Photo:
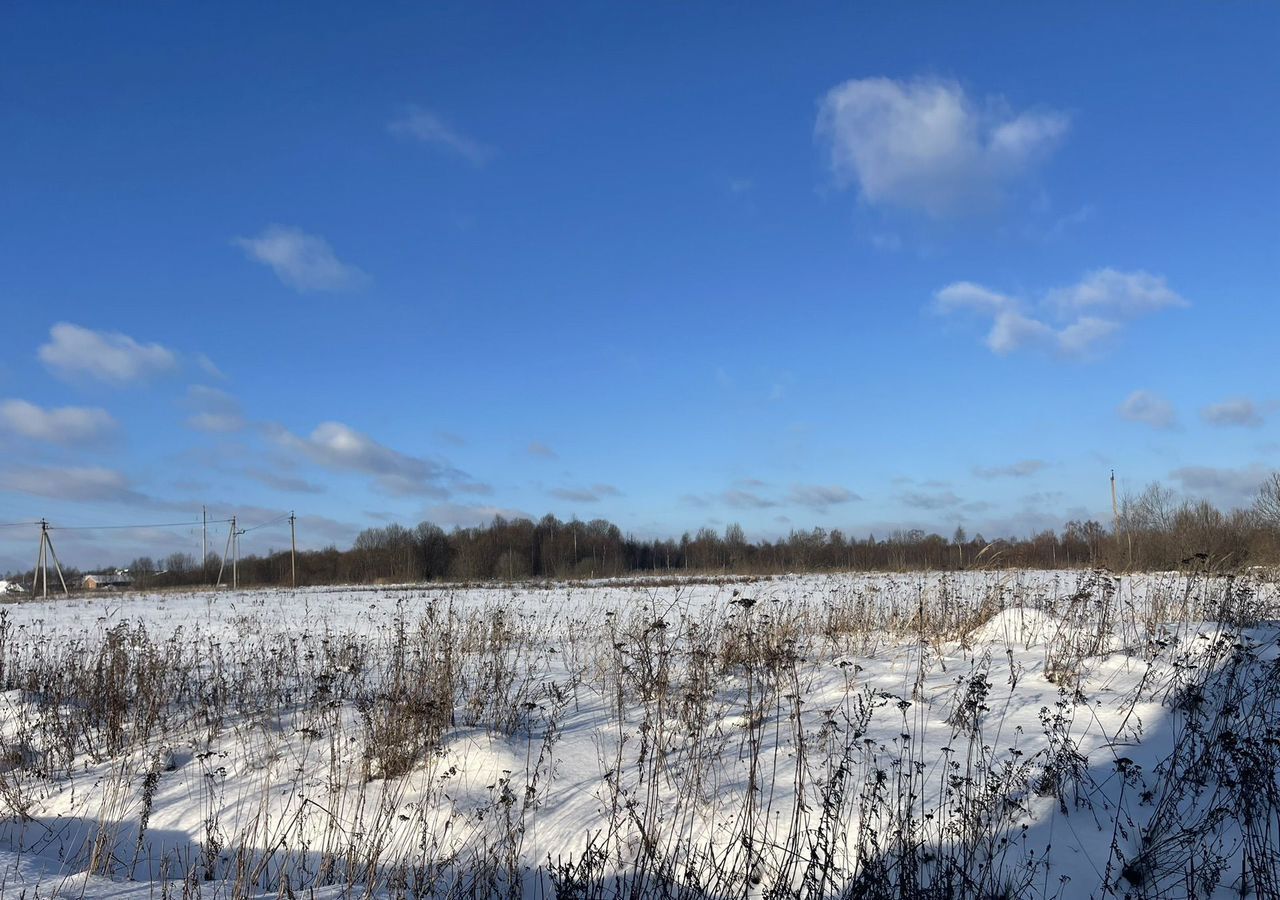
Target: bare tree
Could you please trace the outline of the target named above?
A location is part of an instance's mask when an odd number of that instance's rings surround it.
[[[1280,528],[1280,472],[1273,472],[1269,478],[1260,486],[1253,509],[1263,524],[1275,528]]]

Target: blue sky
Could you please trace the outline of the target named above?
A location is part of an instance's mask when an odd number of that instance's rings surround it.
[[[320,4],[114,5],[8,4],[0,37],[0,287],[6,350],[0,358],[0,523],[44,517],[65,525],[161,523],[236,510],[249,525],[297,509],[303,546],[345,545],[361,527],[391,521],[471,525],[501,514],[604,516],[639,536],[738,522],[755,538],[821,525],[860,535],[900,527],[1016,533],[1109,514],[1108,471],[1132,491],[1157,478],[1184,495],[1241,505],[1280,455],[1280,388],[1273,359],[1279,324],[1279,9],[1272,4],[914,5],[910,7],[649,5]],[[191,547],[199,529],[63,533],[63,555],[82,565]],[[3,529],[0,569],[31,564],[35,534]],[[245,537],[246,553],[282,545],[275,525]]]

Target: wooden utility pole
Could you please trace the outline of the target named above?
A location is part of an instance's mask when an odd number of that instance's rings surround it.
[[[295,525],[296,517],[292,510],[289,518],[291,533],[291,579],[292,585],[295,589],[297,585],[296,572],[296,534]]]
[[[33,571],[32,596],[34,599],[36,592],[36,588],[39,582],[42,569],[45,573],[44,595],[47,597],[47,565],[45,559],[45,540],[47,533],[47,523],[42,518],[41,523],[41,532],[37,560]]]
[[[201,574],[201,580],[207,576],[207,507],[202,504],[202,551]]]

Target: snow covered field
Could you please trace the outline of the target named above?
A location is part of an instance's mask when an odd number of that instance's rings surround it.
[[[1280,897],[1280,591],[1257,578],[1023,571],[949,574],[802,576],[718,584],[672,581],[477,588],[435,587],[125,595],[0,605],[0,896],[117,898],[290,896],[1077,897]]]

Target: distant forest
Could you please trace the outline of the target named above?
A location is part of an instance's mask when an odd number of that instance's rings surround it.
[[[1095,521],[1070,521],[1060,531],[1046,530],[1024,538],[989,537],[958,528],[949,536],[917,530],[854,537],[837,529],[795,530],[780,540],[748,542],[741,527],[733,523],[720,532],[706,527],[674,539],[637,539],[605,519],[563,521],[549,514],[539,520],[495,518],[486,526],[448,530],[426,521],[412,528],[394,525],[363,530],[349,549],[328,548],[297,553],[297,584],[312,585],[353,583],[595,578],[637,574],[774,574],[783,572],[942,570],[1001,567],[1069,568],[1102,566],[1115,570],[1163,570],[1192,566],[1226,572],[1253,565],[1280,566],[1280,472],[1263,483],[1252,506],[1225,513],[1206,501],[1184,502],[1158,483],[1124,499],[1112,528]],[[213,553],[203,567],[193,555],[177,553],[157,562],[143,557],[127,564],[135,588],[212,584],[223,562]],[[289,551],[240,558],[237,568],[240,585],[289,585],[292,577]],[[79,586],[79,573],[70,569],[67,583]],[[223,582],[230,582],[230,560],[223,571]]]

